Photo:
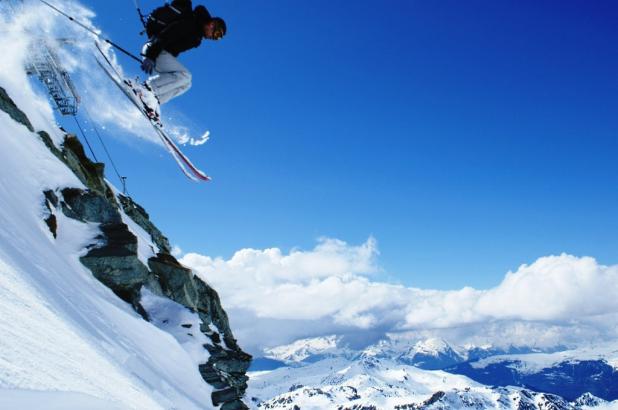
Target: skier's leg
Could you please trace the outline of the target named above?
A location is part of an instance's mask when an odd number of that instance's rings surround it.
[[[174,56],[164,50],[157,58],[155,69],[158,74],[148,79],[147,83],[153,90],[158,97],[161,104],[163,104],[187,91],[191,86],[192,77],[188,69],[181,64]]]

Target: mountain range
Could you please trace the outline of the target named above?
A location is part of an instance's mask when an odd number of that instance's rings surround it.
[[[506,409],[575,409],[618,404],[609,402],[618,399],[616,388],[618,384],[618,344],[610,344],[567,350],[560,346],[544,350],[533,347],[517,346],[453,346],[443,339],[433,338],[409,342],[405,340],[386,338],[361,350],[351,349],[340,336],[297,340],[288,345],[268,349],[252,363],[248,393],[250,405],[254,408],[271,408],[292,409],[296,408],[379,409],[489,408]]]

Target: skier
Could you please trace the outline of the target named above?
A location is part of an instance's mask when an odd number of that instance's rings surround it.
[[[159,122],[159,106],[184,93],[191,87],[192,74],[177,59],[179,54],[200,45],[203,38],[216,41],[222,38],[226,33],[227,29],[224,20],[218,17],[212,17],[204,6],[198,5],[193,9],[191,0],[173,0],[170,4],[157,8],[150,14],[146,23],[146,32],[149,38],[142,51],[143,59],[140,67],[148,76],[157,73],[141,84],[129,82],[129,85],[142,102],[147,113],[154,121]]]

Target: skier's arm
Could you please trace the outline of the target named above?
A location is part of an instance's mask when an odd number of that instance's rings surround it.
[[[183,36],[187,30],[188,27],[184,19],[170,24],[156,36],[150,42],[145,52],[145,56],[155,61],[159,55],[165,48],[167,44],[175,39]]]

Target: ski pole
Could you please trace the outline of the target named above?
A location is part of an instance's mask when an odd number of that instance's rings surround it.
[[[71,21],[88,31],[103,41],[109,44],[128,56],[141,63],[142,61],[141,59],[117,44],[102,36],[98,33],[84,24],[78,21],[74,18],[51,4],[44,0],[39,0],[39,1],[67,18]]]
[[[144,28],[146,28],[146,21],[145,17],[142,12],[138,0],[134,0],[134,3],[136,8],[141,22]]]

